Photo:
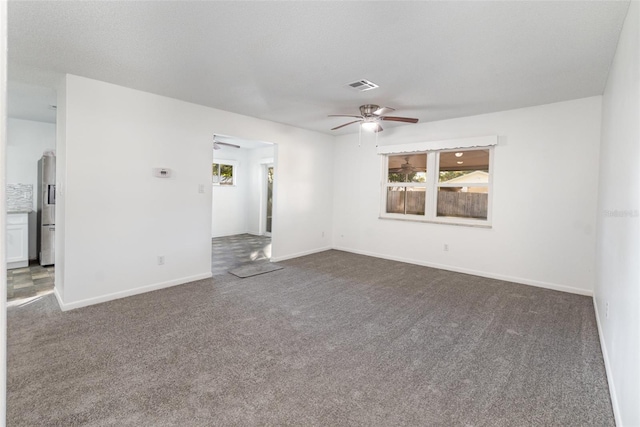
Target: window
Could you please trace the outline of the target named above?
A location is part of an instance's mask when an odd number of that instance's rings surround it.
[[[230,161],[226,161],[218,160],[218,163],[212,163],[212,181],[213,185],[230,186],[236,185],[235,184],[236,162]]]
[[[437,217],[449,217],[466,218],[488,220],[489,172],[489,166],[490,150],[485,148],[480,150],[464,150],[449,152],[438,152],[438,163],[439,167],[437,189],[437,208],[436,213]]]
[[[490,225],[491,162],[493,147],[483,147],[452,150],[436,150],[420,152],[385,154],[384,159],[385,177],[383,187],[381,217],[389,218],[473,225]]]
[[[425,215],[426,179],[426,154],[414,154],[410,155],[392,155],[388,156],[388,160],[386,192],[386,212],[407,215]]]

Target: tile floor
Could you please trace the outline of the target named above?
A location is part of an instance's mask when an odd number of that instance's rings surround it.
[[[239,235],[227,236],[212,239],[212,261],[211,266],[213,276],[225,274],[230,270],[242,264],[249,262],[269,262],[271,255],[271,237],[265,236],[257,236],[249,234],[241,234]]]
[[[28,267],[13,269],[7,271],[7,300],[9,301],[26,298],[34,297],[52,292],[54,287],[54,266],[41,267],[37,261],[32,261]]]
[[[221,275],[242,264],[249,262],[269,262],[271,255],[271,238],[266,236],[258,236],[247,234],[241,234],[232,236],[221,237],[212,239],[212,257],[211,266],[213,275]],[[31,262],[29,267],[7,270],[7,300],[10,301],[39,296],[52,292],[54,287],[54,266],[41,267],[37,262]]]

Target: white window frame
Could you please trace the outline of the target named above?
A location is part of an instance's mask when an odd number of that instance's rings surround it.
[[[380,219],[389,219],[433,223],[482,227],[490,228],[492,224],[493,176],[494,146],[478,146],[453,149],[414,151],[385,153],[381,157],[381,184]],[[466,186],[473,187],[488,187],[488,201],[487,220],[483,219],[452,217],[437,217],[437,206],[438,188],[443,187],[454,186],[458,187],[466,185],[459,183],[448,185],[439,184],[439,153],[478,150],[485,150],[489,149],[489,174],[488,183],[470,183]],[[406,183],[388,182],[388,166],[389,156],[398,156],[404,155],[427,154],[426,165],[427,169],[426,176],[426,183]],[[387,213],[387,193],[389,187],[426,187],[425,204],[425,215]]]
[[[381,217],[394,219],[413,220],[421,220],[427,216],[427,213],[425,209],[425,215],[390,213],[387,212],[388,188],[393,187],[418,188],[425,188],[425,203],[430,198],[429,185],[429,155],[426,156],[426,175],[427,177],[425,182],[388,182],[388,164],[389,156],[401,156],[406,155],[427,154],[424,152],[413,152],[411,153],[394,153],[383,156],[382,186],[381,209]],[[405,205],[406,203],[406,195],[405,197]]]
[[[232,184],[221,185],[219,181],[218,183],[213,182],[213,172],[212,175],[212,185],[217,187],[226,188],[232,188],[237,186],[238,172],[239,162],[234,160],[213,159],[212,164],[212,168],[214,164],[218,164],[223,165],[232,166],[232,172],[233,180]]]

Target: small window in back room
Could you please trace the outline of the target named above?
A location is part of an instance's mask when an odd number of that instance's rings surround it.
[[[220,185],[231,186],[235,185],[235,181],[234,177],[235,173],[235,169],[234,165],[220,162],[221,163],[212,163],[212,181],[213,185]]]
[[[487,219],[488,215],[490,180],[489,162],[490,158],[490,149],[475,149],[473,150],[464,150],[440,152],[438,161],[439,169],[437,187],[437,217],[451,217],[475,219]]]

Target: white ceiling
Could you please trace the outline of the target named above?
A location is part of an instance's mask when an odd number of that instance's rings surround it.
[[[9,1],[9,80],[52,88],[61,74],[70,73],[268,120],[332,134],[357,132],[355,125],[334,132],[328,130],[347,120],[325,117],[329,114],[356,114],[358,105],[370,103],[397,108],[396,115],[416,117],[424,122],[516,108],[602,94],[629,1],[528,2],[423,2],[272,1],[130,2]],[[363,77],[377,83],[381,88],[361,93],[344,86]],[[411,125],[385,122],[385,128]]]
[[[9,81],[7,91],[7,105],[8,109],[7,114],[9,117],[27,120],[52,123],[56,123],[56,111],[52,106],[57,105],[57,100],[56,91],[52,88],[27,84],[16,81]]]

